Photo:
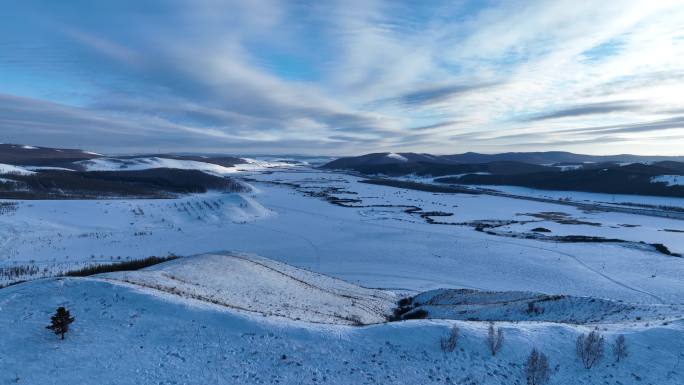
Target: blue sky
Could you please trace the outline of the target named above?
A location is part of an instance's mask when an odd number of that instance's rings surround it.
[[[83,148],[105,152],[180,151],[247,153],[356,154],[375,151],[413,151],[438,153],[566,150],[587,153],[684,154],[684,4],[680,1],[425,1],[246,1],[192,0],[44,1],[25,0],[4,3],[0,15],[0,142]]]

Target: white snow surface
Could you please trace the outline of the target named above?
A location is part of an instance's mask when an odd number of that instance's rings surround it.
[[[384,322],[395,306],[397,299],[394,294],[378,290],[367,289],[336,279],[250,254],[222,253],[182,258],[139,271],[106,274],[104,278],[171,293],[178,296],[198,299],[231,309],[273,317],[280,317],[317,323],[344,324],[370,324]]]
[[[660,175],[655,177],[651,178],[651,182],[654,183],[664,183],[668,186],[684,186],[684,176],[680,175]]]
[[[388,158],[389,158],[403,162],[407,162],[408,160],[407,158],[399,154],[395,153],[389,153],[385,156]]]
[[[227,174],[234,173],[235,169],[231,167],[225,167],[218,165],[203,162],[188,160],[183,160],[155,157],[141,157],[128,159],[122,158],[100,158],[76,162],[85,167],[86,171],[106,171],[129,170],[141,170],[157,168],[170,168],[205,171],[220,174]]]
[[[153,384],[462,384],[505,385],[524,383],[524,362],[533,346],[549,356],[551,371],[550,385],[598,384],[639,384],[680,385],[684,371],[681,365],[684,336],[684,324],[681,320],[662,324],[623,324],[601,325],[600,330],[608,345],[604,356],[591,371],[584,368],[575,355],[575,340],[579,334],[588,332],[595,327],[541,322],[499,322],[494,325],[504,332],[505,339],[501,350],[493,357],[485,344],[488,322],[418,320],[359,327],[340,325],[322,325],[238,312],[200,300],[94,277],[38,280],[0,290],[0,324],[8,326],[0,338],[0,383],[44,384],[59,383],[116,385]],[[57,306],[67,306],[75,320],[63,341],[44,328]],[[614,363],[609,346],[619,335],[625,335],[629,355],[619,363]],[[440,349],[440,339],[446,337],[453,326],[460,329],[455,351],[446,353]],[[211,281],[220,278],[221,271],[207,277]]]
[[[249,171],[254,172],[273,168],[286,167],[290,167],[290,164],[283,162],[275,162],[246,158],[244,163],[238,164],[232,167],[227,167],[215,164],[199,161],[175,159],[160,157],[113,158],[105,157],[75,162],[81,165],[88,171],[106,171],[129,170],[142,170],[158,168],[171,168],[189,170],[197,170],[218,175],[226,175]]]
[[[511,194],[560,200],[569,200],[582,203],[598,202],[618,205],[622,203],[644,204],[656,206],[671,206],[684,208],[684,198],[661,196],[654,196],[623,194],[616,194],[598,193],[574,191],[548,190],[537,189],[517,186],[495,185],[470,185],[476,187],[487,189],[491,189]]]
[[[23,166],[26,170],[35,171],[47,170],[68,171],[74,171],[74,170],[67,168],[62,167],[42,166]]]

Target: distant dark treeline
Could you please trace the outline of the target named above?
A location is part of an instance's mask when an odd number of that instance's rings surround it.
[[[30,175],[5,175],[4,178],[15,181],[0,183],[0,198],[13,199],[82,199],[106,197],[167,198],[178,194],[197,193],[203,193],[212,190],[235,192],[245,192],[246,188],[240,183],[230,179],[219,176],[211,175],[201,171],[164,168],[133,171],[99,171],[93,172],[50,170],[46,170]]]
[[[422,191],[438,193],[457,193],[476,194],[480,194],[480,192],[466,188],[461,188],[450,186],[441,186],[419,183],[414,182],[389,179],[371,179],[359,181],[362,183],[387,186]]]
[[[411,174],[423,176],[427,175],[436,177],[440,176],[482,172],[487,172],[497,174],[516,174],[557,170],[556,168],[533,164],[518,162],[501,161],[482,164],[443,164],[423,162],[409,163],[367,164],[355,165],[348,168],[364,174],[371,175],[401,176]]]
[[[669,170],[647,165],[635,164],[623,167],[582,169],[560,172],[547,172],[513,175],[466,175],[460,178],[438,178],[435,182],[477,185],[510,185],[551,190],[580,191],[613,194],[651,195],[660,196],[684,197],[684,186],[668,186],[664,183],[652,183],[651,180],[654,176],[672,174],[674,170]]]

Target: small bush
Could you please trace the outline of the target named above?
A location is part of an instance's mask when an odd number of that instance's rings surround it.
[[[627,346],[626,345],[626,341],[624,335],[619,335],[615,341],[612,347],[614,357],[616,362],[620,362],[620,361],[628,356]]]
[[[494,324],[490,323],[488,331],[488,335],[486,341],[488,347],[492,355],[495,356],[497,352],[501,349],[503,345],[504,337],[503,331],[499,328],[495,328]]]
[[[543,227],[538,227],[531,230],[533,232],[549,233],[552,231],[548,229]]]
[[[402,316],[407,313],[413,309],[412,307],[398,307],[393,310],[393,314],[387,317],[390,322],[398,321],[402,320]]]
[[[576,345],[576,351],[578,357],[586,369],[590,369],[603,357],[604,351],[604,338],[596,329],[587,335],[583,333],[577,338]]]
[[[545,384],[549,381],[550,375],[548,359],[545,354],[538,352],[536,348],[532,350],[532,351],[525,364],[525,374],[527,385],[541,385]]]
[[[544,308],[542,307],[538,307],[535,303],[534,301],[530,301],[529,303],[528,301],[528,307],[526,311],[528,315],[539,315],[544,313]]]
[[[407,298],[402,298],[398,303],[399,307],[405,307],[410,305],[412,301],[412,298],[410,297],[405,297]]]
[[[440,339],[440,347],[443,352],[453,352],[456,348],[459,335],[460,331],[457,326],[453,326],[450,331],[449,335]]]

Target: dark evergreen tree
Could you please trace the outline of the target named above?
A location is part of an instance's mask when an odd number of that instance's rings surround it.
[[[60,336],[63,341],[65,333],[67,333],[69,329],[69,325],[76,319],[73,317],[71,317],[70,312],[63,307],[59,307],[56,311],[55,315],[51,316],[51,325],[47,326],[47,328],[53,331],[56,335],[60,335]]]

